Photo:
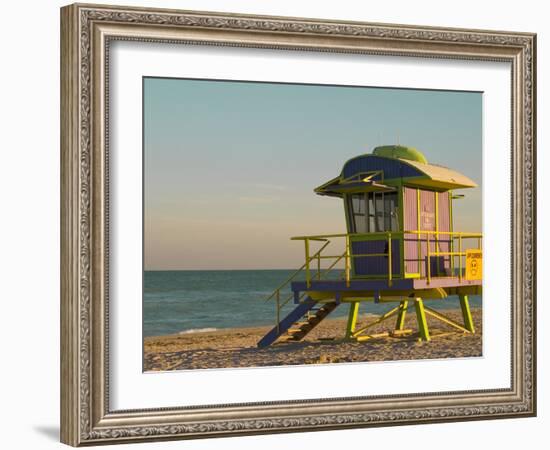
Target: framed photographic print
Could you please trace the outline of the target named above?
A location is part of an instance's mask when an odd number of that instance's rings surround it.
[[[176,439],[526,416],[536,414],[535,283],[535,139],[536,35],[528,33],[458,29],[76,4],[61,9],[62,315],[62,441],[73,446],[149,440]]]

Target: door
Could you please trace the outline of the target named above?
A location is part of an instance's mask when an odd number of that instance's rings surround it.
[[[451,237],[447,232],[452,231],[449,200],[449,192],[438,192],[408,187],[404,187],[404,231],[420,231],[420,233],[404,233],[404,249],[405,277],[427,277],[429,263],[431,277],[450,275],[450,255],[435,255],[435,253],[447,253],[451,251]],[[430,260],[428,262],[428,241],[429,243]]]

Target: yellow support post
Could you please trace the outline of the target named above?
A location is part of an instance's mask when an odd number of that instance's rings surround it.
[[[421,265],[422,260],[421,241],[421,237],[420,232],[421,228],[420,205],[420,191],[417,187],[416,191],[417,195],[417,234],[416,232],[417,240],[417,268],[421,278],[422,276],[422,263]]]
[[[449,210],[449,214],[450,220],[449,218],[450,226],[450,236],[449,234],[450,248],[451,255],[450,257],[451,273],[453,277],[455,276],[454,265],[454,234],[452,204],[452,191],[448,191]]]
[[[465,328],[472,333],[475,333],[475,329],[469,305],[468,295],[460,295],[459,297],[464,323]]]
[[[429,233],[426,233],[427,251],[427,282],[428,286],[430,284],[431,274],[431,261],[430,248],[430,244]]]
[[[352,337],[355,330],[358,314],[360,302],[351,302],[350,306],[347,324],[346,329],[346,334],[344,338],[349,339]]]
[[[408,306],[408,300],[404,300],[400,303],[399,310],[395,330],[403,330]]]
[[[346,287],[350,287],[350,245],[349,236],[350,235],[346,234],[345,241],[345,271]]]
[[[415,298],[415,308],[419,330],[419,333],[422,340],[426,341],[430,341],[430,337],[423,302],[421,298]]]
[[[436,254],[440,251],[439,244],[439,194],[436,190],[436,192],[434,192],[435,200],[435,243],[434,248],[435,246],[436,260],[436,275],[438,276],[440,275],[439,266],[438,255]]]
[[[392,248],[391,233],[388,233],[388,286],[392,286]]]
[[[462,281],[462,239],[462,234],[460,234],[458,235],[459,239],[459,281]]]

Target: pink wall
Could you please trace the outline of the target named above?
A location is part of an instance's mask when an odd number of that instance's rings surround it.
[[[450,231],[449,192],[436,193],[432,191],[420,190],[420,230],[435,231]],[[405,273],[420,273],[422,277],[426,276],[427,235],[420,235],[420,257],[418,257],[418,239],[416,234],[406,234],[404,245]],[[416,188],[404,187],[404,230],[418,230],[417,201],[417,192]],[[435,276],[438,272],[443,275],[450,266],[450,258],[446,256],[431,257],[431,274]],[[437,240],[437,251],[444,252],[450,252],[450,237],[443,236]],[[434,236],[430,234],[430,252],[436,252],[436,244]],[[438,222],[436,225],[436,194],[438,198]]]
[[[417,223],[417,193],[415,188],[404,187],[404,230],[416,230],[418,226]],[[404,237],[404,247],[405,269],[405,273],[419,273],[417,257],[417,239],[415,234],[406,234]]]

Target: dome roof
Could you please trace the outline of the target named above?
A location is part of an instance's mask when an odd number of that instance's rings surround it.
[[[466,176],[449,168],[429,163],[423,154],[415,148],[398,145],[377,146],[370,154],[363,154],[349,160],[344,165],[340,175],[315,189],[316,194],[340,197],[346,193],[396,190],[398,186],[403,184],[433,190],[446,190],[477,187],[477,184]]]
[[[391,158],[397,158],[419,162],[425,164],[429,163],[423,153],[416,149],[416,148],[398,145],[386,145],[384,146],[379,146],[374,149],[372,153],[374,155],[386,157]]]

